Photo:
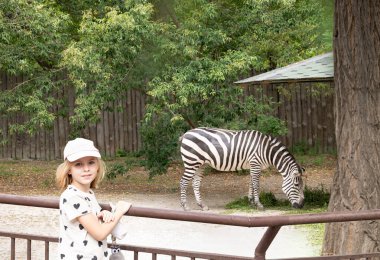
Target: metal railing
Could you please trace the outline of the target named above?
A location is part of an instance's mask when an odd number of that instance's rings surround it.
[[[380,210],[369,210],[354,212],[340,212],[328,213],[278,216],[237,216],[190,212],[139,207],[132,206],[126,215],[130,216],[161,219],[204,223],[246,227],[268,227],[256,248],[252,258],[248,257],[206,253],[167,249],[120,245],[121,249],[134,252],[134,259],[138,259],[138,253],[141,252],[152,254],[152,259],[156,259],[158,255],[169,255],[172,259],[176,259],[176,256],[188,257],[192,259],[200,258],[205,259],[228,260],[226,259],[246,260],[250,259],[261,260],[266,260],[266,252],[270,245],[282,226],[291,225],[342,222],[372,220],[376,220],[380,219]],[[0,194],[0,203],[17,205],[59,209],[59,199],[51,199],[12,195]],[[45,241],[45,259],[48,259],[49,242],[58,242],[57,237],[27,235],[14,233],[0,232],[0,236],[11,238],[11,256],[15,249],[15,238],[23,238],[28,240],[28,259],[30,259],[30,240],[40,240]],[[380,252],[366,253],[359,254],[296,258],[297,259],[307,259],[311,260],[318,259],[361,259],[380,258]],[[102,208],[110,210],[109,204],[100,204]]]

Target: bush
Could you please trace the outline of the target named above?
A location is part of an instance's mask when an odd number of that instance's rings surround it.
[[[227,209],[243,209],[250,208],[250,204],[249,200],[247,196],[243,196],[245,197],[242,197],[229,203],[224,207]]]
[[[306,186],[304,191],[305,201],[305,205],[312,207],[327,207],[329,202],[330,194],[327,190],[326,191],[322,185],[320,188],[310,188]]]
[[[260,202],[262,203],[264,207],[268,207],[285,206],[290,206],[290,203],[286,200],[280,200],[276,198],[272,192],[261,192],[259,198],[260,198]]]
[[[118,163],[113,165],[112,165],[108,172],[106,176],[107,180],[112,180],[118,177],[118,176],[122,176],[126,174],[127,173],[129,169],[125,165]]]
[[[152,178],[153,176],[166,173],[166,171],[173,157],[179,151],[178,146],[179,142],[178,137],[184,132],[183,125],[179,124],[173,123],[167,118],[169,116],[164,116],[161,118],[159,118],[154,121],[150,121],[145,123],[142,127],[141,133],[143,140],[143,153],[146,159],[143,162],[144,167],[149,170],[149,177]]]
[[[119,150],[116,151],[116,155],[114,156],[119,157],[126,157],[128,153],[124,150],[117,149]]]

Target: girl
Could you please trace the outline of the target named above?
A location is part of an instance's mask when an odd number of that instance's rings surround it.
[[[114,213],[102,210],[96,199],[95,195],[91,188],[95,188],[105,175],[105,165],[98,150],[94,145],[92,141],[82,138],[78,138],[68,142],[64,150],[64,162],[58,166],[56,174],[57,185],[63,192],[60,197],[60,231],[58,251],[58,259],[75,260],[93,260],[108,259],[107,242],[106,238],[111,232],[125,213],[129,210],[131,204],[123,201],[118,202]]]

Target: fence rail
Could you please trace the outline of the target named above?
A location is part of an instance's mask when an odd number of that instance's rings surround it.
[[[380,210],[366,210],[354,212],[340,212],[313,214],[278,216],[260,216],[256,217],[220,215],[218,214],[187,212],[172,210],[157,209],[132,206],[126,215],[130,216],[173,220],[205,223],[247,227],[268,227],[261,240],[257,246],[253,258],[196,252],[155,248],[140,247],[136,247],[125,245],[121,245],[121,249],[134,252],[134,259],[138,259],[138,252],[146,252],[152,254],[152,259],[156,259],[157,254],[171,255],[173,260],[177,256],[185,256],[195,260],[195,258],[224,260],[226,259],[249,259],[262,260],[266,259],[266,252],[270,245],[282,226],[289,225],[341,222],[372,220],[380,220]],[[58,199],[43,199],[36,197],[18,196],[14,195],[0,194],[0,203],[18,205],[40,207],[57,209],[59,205]],[[299,259],[367,259],[380,257],[380,252],[365,252],[361,254],[341,255],[314,257],[296,258]],[[58,238],[46,237],[41,237],[37,238],[30,235],[22,235],[14,233],[0,232],[0,236],[4,236],[14,238],[20,236],[27,239],[41,239],[48,242],[56,242]],[[105,209],[110,209],[109,205],[101,203],[101,207]],[[11,245],[14,246],[14,241]]]

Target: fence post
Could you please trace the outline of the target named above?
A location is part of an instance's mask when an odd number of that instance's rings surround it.
[[[11,260],[15,260],[15,238],[13,237],[11,237]]]
[[[263,236],[256,248],[255,251],[255,255],[254,260],[265,260],[266,258],[265,259],[266,252],[273,240],[277,234],[281,227],[282,226],[269,226]]]

